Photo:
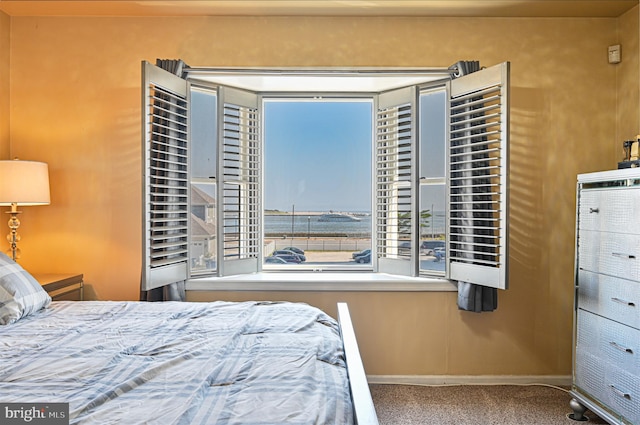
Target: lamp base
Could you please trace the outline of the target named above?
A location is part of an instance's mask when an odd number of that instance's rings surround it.
[[[18,227],[20,226],[20,222],[17,215],[22,212],[18,211],[14,203],[11,210],[5,213],[12,215],[11,216],[8,222],[9,227],[11,230],[7,236],[10,246],[10,250],[6,252],[11,254],[11,258],[15,261],[19,258],[21,253],[19,248],[17,246],[18,241],[20,241],[20,237],[17,232]]]

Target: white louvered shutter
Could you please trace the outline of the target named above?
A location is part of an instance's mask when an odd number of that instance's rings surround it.
[[[143,138],[143,260],[141,290],[148,290],[187,279],[188,259],[188,226],[189,218],[188,199],[189,195],[188,142],[189,82],[146,62],[142,63],[143,84],[143,103],[142,108]]]
[[[450,81],[449,142],[449,233],[447,239],[449,246],[449,277],[453,279],[506,290],[508,283],[508,204],[509,108],[509,63],[504,63]]]
[[[258,261],[260,249],[260,230],[259,223],[261,212],[260,196],[261,162],[262,151],[260,127],[261,123],[257,94],[227,87],[221,87],[219,96],[221,119],[220,133],[221,146],[219,170],[223,173],[219,195],[222,221],[223,229],[219,249],[223,254],[223,260],[221,264],[221,275],[229,275],[254,272],[258,270]]]
[[[375,211],[376,253],[378,260],[378,271],[383,272],[411,276],[415,274],[416,262],[412,257],[416,255],[415,228],[416,230],[415,203],[416,195],[415,174],[417,157],[414,153],[416,133],[415,125],[416,97],[416,89],[412,87],[379,94],[376,121],[375,160],[376,164],[375,177]]]

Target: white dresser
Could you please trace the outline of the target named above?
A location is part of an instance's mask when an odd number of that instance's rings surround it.
[[[572,418],[581,420],[584,407],[588,408],[612,424],[627,424],[640,425],[640,168],[578,175],[575,290],[573,377],[571,408],[575,409]]]

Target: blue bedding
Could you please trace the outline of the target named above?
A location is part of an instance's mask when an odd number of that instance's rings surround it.
[[[70,424],[353,424],[353,415],[343,348],[338,325],[335,320],[316,308],[301,303],[242,302],[183,303],[107,302],[99,301],[77,302],[58,301],[37,313],[0,328],[0,402],[69,403]]]

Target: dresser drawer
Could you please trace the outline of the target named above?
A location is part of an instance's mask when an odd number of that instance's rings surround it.
[[[605,374],[605,392],[604,396],[609,406],[626,418],[634,424],[640,424],[640,376],[632,374],[614,364],[609,363],[606,367]]]
[[[640,282],[626,280],[583,270],[579,270],[578,275],[578,308],[583,309],[604,316],[621,323],[640,329]]]
[[[626,279],[640,281],[640,238],[638,235],[628,234],[612,233],[584,230],[580,232],[578,240],[579,269],[606,274]]]
[[[632,188],[617,188],[605,190],[601,189],[586,190],[580,191],[578,229],[616,232],[620,232],[640,234],[640,218],[636,215],[640,208],[640,188],[634,187]]]
[[[609,411],[615,412],[615,416],[623,416],[629,423],[640,424],[640,377],[632,374],[607,361],[584,350],[577,349],[576,354],[576,363],[574,383],[580,392],[585,394]]]
[[[585,393],[605,408],[624,418],[630,423],[640,424],[640,330],[626,326],[598,315],[579,309],[577,313],[577,324],[576,353],[574,375],[574,384],[580,391]]]
[[[578,387],[580,391],[586,393],[597,400],[600,404],[607,404],[608,394],[604,386],[605,378],[605,372],[602,359],[583,347],[576,348],[576,354],[574,374],[574,385]]]
[[[606,362],[622,367],[634,375],[640,376],[640,330],[633,328],[583,310],[578,310],[577,347],[582,350],[602,359]]]

